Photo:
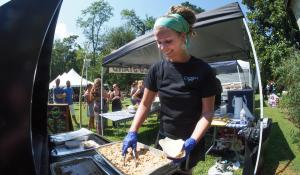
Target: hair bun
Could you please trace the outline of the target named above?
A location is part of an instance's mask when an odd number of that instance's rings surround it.
[[[168,13],[167,14],[167,15],[174,14],[178,14],[182,16],[189,24],[190,26],[189,25],[190,30],[189,28],[189,32],[192,36],[194,34],[193,31],[192,27],[193,25],[196,21],[196,19],[195,12],[191,9],[185,6],[177,5],[179,6],[171,6]]]
[[[185,18],[186,21],[192,26],[196,21],[195,12],[191,9],[185,6],[171,6],[169,10],[168,15],[173,14],[178,14]]]
[[[175,14],[176,12],[176,6],[171,6],[169,10],[169,13],[168,14],[172,13],[170,14]]]

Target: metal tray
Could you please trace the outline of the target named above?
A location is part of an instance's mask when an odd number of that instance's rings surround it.
[[[97,164],[92,157],[81,157],[79,158],[73,159],[60,162],[54,163],[50,165],[50,170],[52,175],[88,175],[108,175],[108,173],[101,169]]]
[[[171,160],[167,163],[166,163],[159,167],[154,168],[153,166],[152,168],[145,170],[145,171],[142,175],[170,175],[178,171],[179,169],[179,167],[177,165],[173,164]],[[96,150],[96,151],[104,162],[105,162],[110,166],[120,175],[126,175],[121,170],[116,167],[106,158],[97,150],[100,148],[101,150],[101,147],[108,147],[112,145],[118,143],[122,143],[120,142],[114,142],[103,145],[102,145],[97,149]],[[147,149],[153,153],[158,156],[162,156],[164,154],[162,151],[146,145],[142,143],[138,142],[138,147]],[[95,156],[94,157],[95,159]]]
[[[67,147],[65,144],[65,142],[62,142],[58,145],[54,145],[51,150],[51,156],[54,158],[65,156],[72,154],[74,154],[91,150],[96,149],[94,148],[85,148],[81,145],[77,147],[71,148]],[[77,140],[81,142],[85,141],[86,140],[94,140],[97,144],[101,145],[109,143],[110,141],[105,138],[100,136],[96,134],[88,134],[90,135],[82,136],[78,137],[73,139],[73,140]]]

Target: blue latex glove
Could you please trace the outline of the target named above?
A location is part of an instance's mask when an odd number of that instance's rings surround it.
[[[190,138],[186,140],[184,144],[184,149],[187,155],[190,154],[191,151],[193,150],[197,143],[195,139],[191,138]]]
[[[136,149],[137,143],[137,132],[128,132],[128,133],[124,139],[123,141],[122,152],[122,156],[124,156],[127,152],[127,150],[130,146],[132,149]]]
[[[192,150],[193,150],[197,143],[195,139],[191,138],[190,138],[186,140],[183,146],[183,148],[185,151],[185,157],[184,157],[180,159],[173,160],[173,163],[178,164],[179,164],[183,161],[186,160]]]

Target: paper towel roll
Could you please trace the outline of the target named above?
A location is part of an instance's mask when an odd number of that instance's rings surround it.
[[[241,97],[234,97],[234,107],[233,105],[234,109],[234,118],[236,119],[240,119],[240,112],[242,108],[243,104],[243,98]]]

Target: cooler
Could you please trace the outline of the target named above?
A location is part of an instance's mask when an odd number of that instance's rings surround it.
[[[242,97],[243,99],[243,101],[247,106],[250,112],[253,113],[254,109],[254,96],[253,89],[243,89],[239,90],[232,90],[228,91],[228,98],[227,113],[234,113],[234,97]]]

